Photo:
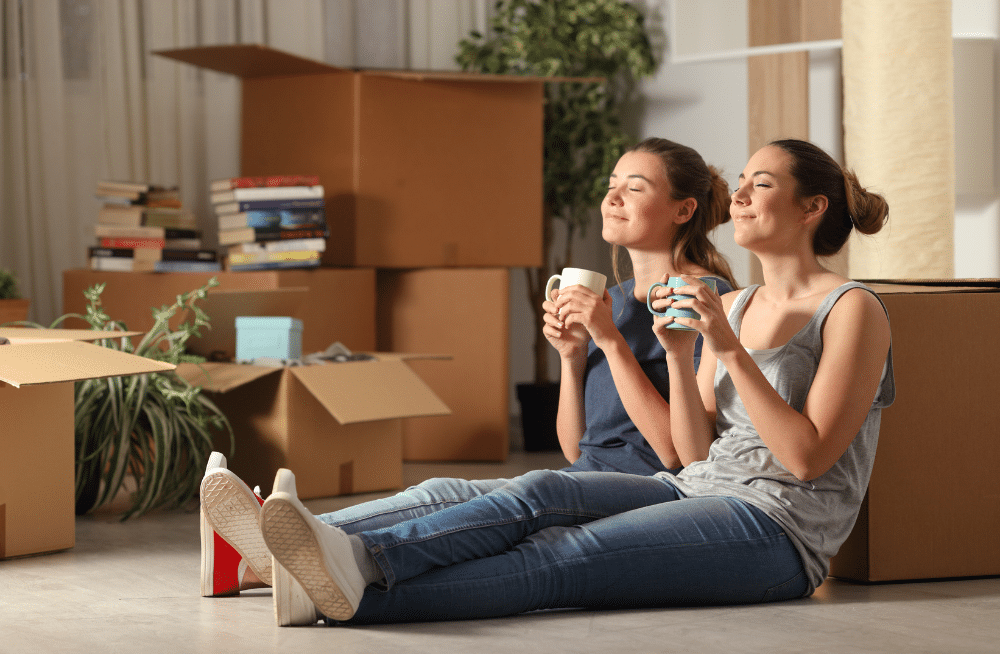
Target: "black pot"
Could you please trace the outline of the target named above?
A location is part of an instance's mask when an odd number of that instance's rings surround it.
[[[521,420],[525,451],[533,452],[548,451],[560,451],[556,427],[559,393],[559,383],[522,383],[515,386],[521,409]]]

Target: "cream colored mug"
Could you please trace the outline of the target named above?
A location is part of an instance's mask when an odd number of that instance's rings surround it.
[[[607,279],[605,275],[596,272],[578,268],[564,268],[561,273],[553,275],[548,280],[545,291],[545,298],[552,301],[551,293],[558,281],[558,288],[565,288],[574,285],[581,285],[586,287],[598,295],[603,297]]]

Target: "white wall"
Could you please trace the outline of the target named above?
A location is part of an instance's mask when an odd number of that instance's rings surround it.
[[[1000,196],[995,172],[1000,169],[1000,150],[997,139],[998,130],[994,129],[993,134],[977,142],[982,151],[966,152],[961,148],[956,151],[956,166],[959,177],[963,174],[963,163],[984,156],[993,161],[993,174],[992,187],[976,192],[963,192],[961,179],[956,180],[955,249],[955,276],[961,278],[985,277],[992,278],[1000,277]],[[957,36],[984,36],[996,39],[1000,33],[1000,0],[955,0],[952,9],[953,33]],[[991,112],[992,123],[995,127],[998,113],[996,102],[1000,97],[1000,86],[994,72],[992,93],[986,95],[991,96],[992,106],[971,106],[961,98],[956,98],[956,134],[974,119],[970,112]],[[996,68],[1000,46],[994,41],[992,62],[984,62]],[[978,64],[957,61],[956,66]],[[956,77],[961,73],[956,69]]]

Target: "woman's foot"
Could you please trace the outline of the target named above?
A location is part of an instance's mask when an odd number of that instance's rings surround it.
[[[261,530],[263,537],[275,560],[297,580],[320,612],[335,620],[347,620],[355,614],[367,585],[357,565],[348,535],[340,529],[326,524],[314,517],[297,498],[294,476],[288,469],[280,469],[275,479],[273,492],[264,503],[261,512]]]
[[[269,586],[271,582],[271,557],[260,533],[259,522],[260,506],[263,500],[226,467],[225,457],[220,452],[213,452],[209,459],[200,489],[202,550],[201,555],[201,590],[203,597],[237,595],[241,590]]]

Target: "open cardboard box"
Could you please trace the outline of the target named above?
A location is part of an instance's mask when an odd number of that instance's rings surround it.
[[[831,575],[866,582],[995,575],[1000,574],[1000,494],[996,482],[1000,468],[1000,435],[994,408],[1000,385],[1000,348],[996,346],[1000,328],[1000,280],[891,280],[866,282],[879,294],[887,308],[891,324],[897,397],[895,403],[883,412],[877,453],[867,496],[855,529],[831,563]]]
[[[324,187],[329,234],[323,261],[326,265],[389,268],[512,266],[540,266],[542,259],[543,86],[560,78],[442,72],[345,69],[259,45],[237,44],[154,51],[156,55],[242,78],[241,175],[264,175],[303,171],[317,175]],[[440,202],[441,183],[447,183],[447,207]]]
[[[0,329],[0,336],[11,342],[0,346],[0,414],[3,418],[3,455],[0,459],[0,559],[71,548],[75,543],[74,438],[74,382],[85,379],[170,371],[175,366],[82,341],[135,336],[143,332],[105,332],[90,330]]]
[[[228,462],[229,468],[251,485],[269,487],[279,467],[289,468],[295,473],[298,496],[304,499],[400,488],[402,484],[402,417],[445,415],[450,410],[409,367],[406,355],[379,353],[369,360],[299,366],[273,367],[236,363],[181,364],[176,372],[205,391],[229,419],[236,437],[236,454]]]

